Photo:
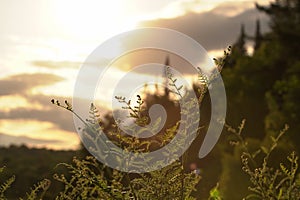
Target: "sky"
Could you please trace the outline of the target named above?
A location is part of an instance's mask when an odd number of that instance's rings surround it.
[[[75,149],[79,147],[80,141],[73,123],[72,115],[66,111],[53,106],[50,102],[51,98],[71,101],[77,75],[81,65],[92,51],[103,42],[117,34],[139,27],[160,27],[173,29],[188,35],[200,43],[208,52],[211,57],[219,56],[222,51],[237,39],[241,24],[244,23],[248,34],[253,34],[255,30],[255,20],[260,18],[263,32],[268,31],[268,18],[263,14],[255,11],[254,6],[255,1],[241,0],[230,1],[226,0],[114,0],[107,1],[95,0],[80,1],[68,0],[0,0],[0,7],[0,146],[16,145],[25,144],[30,147],[57,149]],[[100,106],[106,107],[111,102],[107,97],[113,92],[108,90],[106,95],[99,96]],[[111,79],[116,80],[125,69],[121,67],[111,72]],[[126,59],[126,66],[133,66],[140,61]],[[256,0],[261,4],[268,4],[270,0]]]

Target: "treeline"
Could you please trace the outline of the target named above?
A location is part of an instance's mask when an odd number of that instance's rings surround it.
[[[5,192],[7,199],[17,199],[20,197],[24,197],[37,182],[45,179],[49,179],[52,183],[50,188],[45,197],[45,198],[52,199],[59,191],[63,189],[63,184],[53,180],[53,173],[67,173],[66,169],[57,165],[60,163],[68,163],[72,162],[73,157],[76,156],[82,158],[83,156],[81,152],[69,151],[56,151],[44,149],[31,149],[23,145],[24,146],[11,146],[7,148],[0,148],[0,163],[1,167],[5,167],[0,177],[0,183],[3,182],[13,176],[15,176],[15,180],[12,184],[10,189]]]

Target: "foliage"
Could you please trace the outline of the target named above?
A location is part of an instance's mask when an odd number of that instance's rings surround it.
[[[236,145],[241,145],[243,152],[241,157],[242,163],[242,169],[248,176],[249,174],[251,184],[248,189],[252,193],[247,196],[243,199],[288,199],[295,200],[300,198],[300,178],[298,170],[298,156],[296,156],[295,152],[292,152],[287,158],[289,162],[289,166],[281,162],[278,168],[273,168],[270,163],[270,159],[271,155],[278,145],[280,138],[287,132],[288,126],[286,125],[284,129],[280,132],[278,136],[276,137],[271,136],[272,143],[269,147],[261,146],[260,148],[253,151],[250,151],[248,147],[248,143],[244,140],[241,134],[245,124],[244,120],[237,130],[229,126],[227,126],[228,131],[236,137],[231,142],[231,144]],[[262,156],[262,159],[258,158]]]
[[[48,189],[50,185],[50,181],[46,179],[42,181],[41,181],[32,188],[31,189],[29,193],[27,193],[25,198],[20,198],[20,200],[34,200],[41,199],[44,197],[45,193]],[[15,180],[15,176],[10,177],[10,178],[0,185],[0,199],[3,200],[7,199],[4,194],[11,186]],[[3,172],[4,168],[3,166],[1,169],[0,167],[0,173]]]
[[[63,175],[55,175],[55,179],[65,184],[65,189],[57,199],[63,199],[68,198],[72,199],[77,198],[84,199],[88,198],[121,199],[193,199],[192,194],[200,180],[200,176],[185,169],[186,156],[184,153],[179,159],[172,161],[172,164],[162,168],[161,170],[152,171],[142,174],[126,173],[97,164],[96,160],[90,159],[81,161],[74,159],[75,165],[64,164],[69,170],[72,178],[68,179]],[[138,153],[143,152],[151,152],[153,144],[162,147],[172,140],[176,132],[179,123],[184,125],[184,130],[178,143],[174,149],[170,148],[164,148],[168,159],[177,153],[178,149],[183,147],[189,132],[193,131],[193,127],[199,128],[197,123],[189,119],[194,116],[189,114],[184,121],[180,121],[168,129],[162,134],[154,138],[146,140],[128,135],[128,131],[134,133],[130,135],[138,136],[144,129],[138,130],[131,124],[125,126],[125,133],[119,128],[115,128],[107,133],[102,132],[101,121],[100,116],[94,104],[91,104],[90,111],[90,118],[86,120],[80,118],[73,109],[70,103],[66,101],[62,104],[56,100],[51,100],[52,103],[73,113],[82,121],[85,126],[82,130],[83,140],[90,143],[89,150],[95,155],[101,155],[100,149],[105,145],[112,142],[126,151]],[[116,96],[117,100],[124,105],[122,108],[129,111],[129,118],[134,119],[134,123],[142,127],[147,126],[150,119],[142,113],[149,108],[144,106],[144,102],[138,94],[137,96],[136,106],[132,105],[131,100],[127,100],[123,97]],[[183,87],[176,84],[176,79],[167,66],[167,77],[171,87],[170,92],[180,99],[187,99],[187,105],[182,106],[182,113],[193,113],[196,104],[195,99],[189,98],[189,91],[182,92]],[[198,102],[201,103],[209,85],[218,75],[217,73],[222,69],[225,60],[231,49],[230,47],[224,53],[224,57],[216,61],[218,72],[208,77],[201,72],[200,67],[198,77],[201,87],[198,88],[199,96]],[[132,162],[131,158],[120,158],[116,150],[112,149],[109,156],[113,156],[118,160],[126,159],[124,163],[120,163],[123,167],[128,162]],[[99,143],[102,134],[106,134],[111,140],[105,142]],[[152,131],[158,129],[157,127],[161,119],[159,118],[153,124]],[[141,164],[150,162],[147,159],[135,164],[138,168]],[[102,172],[106,170],[111,172],[109,177],[105,177]],[[118,118],[114,127],[118,127],[121,122]],[[160,162],[152,162],[156,165],[160,165]],[[102,159],[108,158],[103,155]]]
[[[30,192],[26,194],[26,198],[20,198],[20,200],[34,200],[43,199],[47,191],[50,186],[51,182],[49,181],[51,180],[45,179],[36,184],[31,188]]]
[[[63,189],[63,185],[57,181],[53,181],[52,177],[54,173],[67,173],[67,170],[59,168],[55,168],[56,164],[62,162],[71,162],[73,156],[82,157],[81,152],[71,151],[56,151],[44,149],[31,149],[27,147],[23,146],[18,147],[16,146],[11,146],[7,148],[0,148],[0,163],[2,166],[2,162],[6,166],[4,170],[0,175],[0,180],[3,181],[7,180],[14,176],[15,180],[9,189],[5,191],[5,199],[18,199],[20,196],[27,200],[27,194],[30,194],[31,190],[30,188],[34,186],[37,182],[42,181],[46,179],[52,182],[47,192],[44,195],[44,199],[53,199],[53,197],[57,195],[59,191]],[[43,190],[39,190],[39,194],[41,194]]]
[[[74,165],[70,164],[60,164],[68,168],[71,178],[69,179],[63,174],[59,175],[55,174],[54,177],[57,180],[63,183],[65,186],[64,190],[60,193],[56,199],[120,199],[129,198],[132,194],[128,187],[123,186],[121,182],[123,177],[118,171],[114,171],[111,178],[111,181],[104,176],[105,168],[96,161],[94,157],[89,156],[84,160],[81,161],[74,157],[73,161]]]
[[[179,199],[180,191],[179,191],[181,179],[184,178],[186,185],[184,195],[186,199],[191,199],[190,194],[199,180],[199,176],[193,173],[185,173],[183,178],[181,175],[181,167],[180,163],[175,163],[165,168],[160,171],[156,171],[145,174],[130,174],[118,171],[119,170],[112,170],[110,176],[104,173],[107,169],[101,165],[92,157],[88,157],[84,160],[73,159],[74,165],[66,164],[61,164],[69,169],[69,173],[73,176],[68,180],[64,175],[54,175],[56,180],[61,181],[65,186],[65,190],[61,192],[56,199],[133,199]]]
[[[9,188],[10,188],[11,184],[15,181],[15,176],[13,176],[11,177],[3,183],[0,185],[0,199],[6,199],[4,196],[5,191]],[[4,169],[4,167],[0,168],[0,173],[2,173]]]
[[[221,200],[222,199],[219,189],[219,185],[218,183],[215,187],[210,190],[210,195],[209,200]]]

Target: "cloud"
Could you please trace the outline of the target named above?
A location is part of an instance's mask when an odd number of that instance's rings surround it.
[[[18,108],[25,108],[29,107],[34,108],[38,108],[42,107],[38,104],[34,104],[30,103],[30,105],[28,101],[24,96],[16,95],[7,95],[5,96],[0,96],[0,105],[1,111],[8,112],[13,109]]]
[[[6,146],[6,147],[12,144],[17,145],[29,144],[34,145],[47,145],[55,143],[62,143],[62,141],[53,139],[54,140],[47,140],[31,138],[26,136],[13,136],[6,134],[0,133],[0,146]]]
[[[56,127],[62,130],[64,130],[72,132],[76,132],[75,127],[74,129],[73,119],[71,113],[70,113],[65,110],[57,108],[49,110],[38,110],[34,109],[18,108],[19,109],[14,109],[8,112],[6,112],[0,111],[0,118],[3,119],[27,119],[34,120],[51,122],[56,125]]]
[[[8,95],[24,93],[33,88],[41,86],[47,86],[64,80],[65,79],[61,77],[53,74],[41,73],[36,73],[32,74],[21,74],[13,75],[0,79],[0,96],[3,95]]]
[[[164,18],[174,18],[174,16],[176,16],[183,15],[188,13],[193,12],[199,13],[207,11],[211,11],[211,10],[220,12],[220,14],[227,16],[232,16],[238,14],[247,9],[253,8],[255,4],[251,1],[245,0],[234,1],[230,0],[174,0],[167,5],[169,6],[163,7],[161,17]],[[256,0],[257,3],[261,3],[266,4],[266,1],[269,3],[269,0]]]
[[[56,106],[51,103],[51,99],[58,99],[63,103],[65,99],[69,102],[72,102],[72,98],[68,97],[52,96],[43,95],[39,94],[40,95],[29,95],[26,97],[29,104],[29,106],[25,107],[18,107],[10,109],[11,110],[0,109],[0,121],[8,119],[11,120],[19,119],[30,120],[34,120],[44,122],[49,122],[55,124],[56,128],[62,130],[76,133],[76,129],[74,125],[72,113],[66,110]],[[103,116],[108,110],[103,108],[97,107]],[[34,105],[39,105],[39,107],[35,107]],[[86,111],[90,108],[85,108]],[[34,106],[31,107],[30,104]]]
[[[211,52],[218,52],[225,49],[236,41],[240,33],[241,24],[244,24],[246,29],[246,33],[249,37],[254,36],[256,27],[256,20],[259,19],[261,23],[261,31],[264,33],[269,30],[268,23],[269,19],[268,16],[253,8],[248,8],[255,5],[248,3],[235,3],[235,4],[227,2],[207,12],[197,13],[191,12],[179,17],[167,19],[160,19],[141,22],[138,26],[143,27],[159,27],[172,29],[183,33],[191,37],[203,46],[206,51]],[[127,72],[137,66],[147,63],[158,63],[163,65],[168,55],[170,58],[170,63],[172,67],[177,69],[183,74],[194,74],[193,67],[182,58],[169,52],[156,49],[140,49],[126,54],[118,58],[114,63],[117,68]],[[180,48],[183,44],[179,44],[179,41],[172,41],[172,38],[166,38],[164,35],[154,34],[143,36],[154,42],[162,42],[170,43],[175,46]],[[205,70],[206,68],[207,54],[204,52],[197,53],[193,56],[193,60],[200,60],[198,66]],[[129,48],[131,44],[138,43],[141,38],[134,37],[132,38],[126,38],[126,41],[122,43],[124,49]],[[184,54],[192,55],[196,52],[192,47]],[[162,70],[156,70],[157,73],[146,73],[158,76],[162,76]]]
[[[168,56],[170,61],[168,64],[182,73],[188,74],[192,74],[195,73],[195,69],[193,67],[188,61],[181,57],[175,54],[166,51],[155,49],[141,49],[143,50],[136,51],[119,58],[118,59],[114,64],[116,66],[120,69],[126,72],[127,72],[134,67],[141,66],[145,64],[150,65],[146,67],[147,71],[145,70],[141,70],[139,71],[135,70],[136,73],[142,73],[149,74],[160,77],[164,75],[164,71],[162,69],[158,68],[159,65],[163,66],[165,63]],[[157,39],[154,36],[153,40]],[[201,55],[204,56],[206,55]]]
[[[269,18],[255,9],[248,9],[241,13],[232,17],[229,17],[221,14],[224,7],[227,12],[235,7],[229,9],[229,5],[225,4],[209,12],[199,13],[189,13],[183,16],[171,19],[162,19],[151,21],[145,21],[140,24],[141,27],[157,27],[168,28],[176,30],[185,34],[191,37],[197,41],[208,51],[223,49],[230,45],[237,40],[239,34],[241,23],[245,24],[247,34],[253,35],[255,31],[255,25],[256,19],[260,19],[261,23],[261,29],[263,33],[269,30],[268,25]]]
[[[73,122],[72,114],[69,112],[54,105],[52,105],[50,101],[52,98],[57,99],[62,99],[62,101],[67,100],[70,102],[71,100],[70,98],[62,97],[55,97],[43,95],[30,95],[26,97],[30,106],[25,107],[19,107],[11,109],[9,111],[1,109],[0,112],[0,119],[16,119],[37,120],[43,122],[45,121],[50,122],[56,125],[58,129],[72,132],[76,132]],[[33,106],[31,108],[30,104],[34,105],[36,104],[41,105],[39,110]]]
[[[79,62],[65,61],[56,61],[40,60],[36,60],[38,61],[33,61],[32,64],[37,67],[49,68],[52,69],[65,68],[78,69],[81,65],[83,63]]]
[[[21,137],[25,136],[35,140],[35,141],[24,138],[17,140],[17,144],[24,140],[27,145],[32,145],[36,147],[46,147],[56,149],[72,149],[76,148],[79,142],[76,128],[74,125],[72,113],[56,106],[51,103],[51,99],[59,99],[62,103],[66,100],[72,103],[72,97],[49,95],[38,93],[26,92],[31,89],[40,86],[50,85],[64,79],[59,76],[48,74],[37,73],[39,74],[20,74],[7,77],[0,79],[0,94],[4,96],[0,96],[0,125],[0,132],[7,135],[16,137],[20,136]],[[15,140],[11,137],[2,136],[0,138],[0,145],[8,143],[8,141]],[[59,139],[64,141],[60,143],[53,142],[53,137],[56,141],[61,134],[64,138]],[[50,140],[49,144],[44,142],[38,145],[38,139],[46,140]],[[2,127],[3,123],[8,124],[8,128]],[[44,124],[50,127],[38,128]],[[101,114],[105,114],[106,110],[101,109]],[[20,135],[12,135],[18,130]],[[34,129],[35,135],[29,135],[34,133],[30,129]],[[86,108],[88,114],[89,108]],[[49,137],[50,138],[39,138],[42,137]],[[26,125],[27,129],[23,123],[23,121]]]
[[[49,122],[27,119],[5,119],[0,121],[0,133],[14,137],[22,137],[16,142],[23,141],[20,143],[30,142],[25,145],[39,147],[44,147],[56,149],[74,149],[78,148],[78,144],[81,142],[77,134],[73,132],[61,130],[57,128],[55,124]],[[2,137],[1,140],[4,144],[4,140],[11,139],[6,137]],[[41,144],[37,143],[41,140]],[[32,140],[32,144],[30,140]],[[25,139],[25,141],[22,140]]]
[[[244,12],[245,12],[245,10],[253,9],[254,7],[254,3],[250,1],[244,1],[240,2],[233,2],[235,3],[229,2],[225,2],[221,3],[221,4],[210,11],[211,12],[215,14],[223,15],[224,16],[233,17]]]
[[[57,97],[52,97],[41,94],[34,94],[28,91],[38,87],[51,85],[57,82],[64,80],[64,78],[56,75],[44,73],[37,73],[33,74],[21,74],[13,75],[0,79],[0,123],[11,122],[8,129],[1,126],[0,127],[2,135],[0,135],[0,145],[5,145],[13,143],[16,144],[26,143],[28,146],[32,145],[36,147],[47,147],[57,149],[65,149],[69,148],[73,149],[78,143],[78,139],[75,139],[70,142],[66,142],[63,140],[68,140],[67,137],[64,139],[60,139],[61,141],[56,140],[55,135],[62,134],[70,134],[75,135],[68,138],[71,139],[76,136],[76,131],[73,124],[73,119],[71,113],[58,108],[51,104],[50,100]],[[50,128],[44,128],[39,131],[38,129],[39,125],[48,123]],[[22,123],[14,124],[14,121],[21,121],[19,120],[26,122],[28,131],[24,128]],[[31,128],[36,130],[37,135],[33,137],[29,136],[32,133]],[[17,130],[20,129],[20,135],[13,135],[10,133]],[[45,135],[51,136],[48,138],[38,138],[41,136],[47,136]],[[57,98],[71,100],[70,98],[58,97]],[[32,124],[31,121],[37,122]]]

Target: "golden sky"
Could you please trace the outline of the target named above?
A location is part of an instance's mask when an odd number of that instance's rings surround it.
[[[232,43],[238,32],[241,23],[253,23],[247,31],[252,31],[256,18],[265,19],[262,15],[252,12],[255,1],[263,4],[270,2],[266,0],[253,1],[241,0],[232,1],[226,0],[113,0],[106,1],[98,0],[77,1],[70,0],[1,0],[0,5],[0,120],[0,145],[19,144],[23,143],[33,147],[43,147],[55,149],[74,149],[78,147],[79,141],[73,124],[72,115],[50,104],[50,99],[55,98],[62,100],[66,99],[70,100],[73,93],[74,84],[81,64],[92,51],[105,40],[115,35],[132,29],[136,27],[151,26],[157,26],[171,28],[185,33],[192,37],[200,30],[200,38],[193,38],[202,42],[204,46],[212,56],[218,56],[221,51]],[[111,101],[105,95],[99,98],[104,106]],[[122,70],[117,68],[112,75],[112,79],[116,79]],[[227,31],[225,26],[234,27]],[[121,47],[116,44],[116,51]],[[197,21],[197,29],[193,26]],[[203,23],[207,27],[200,27]],[[208,20],[202,21],[196,18]]]

